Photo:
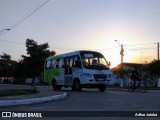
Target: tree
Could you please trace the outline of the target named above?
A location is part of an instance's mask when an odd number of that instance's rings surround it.
[[[158,77],[160,77],[160,60],[153,60],[152,62],[148,64],[148,72],[150,77],[149,77],[152,84],[154,84],[156,87],[156,82]]]
[[[158,78],[160,74],[160,60],[153,60],[150,64],[149,62],[148,68],[149,72],[153,75],[156,75]]]
[[[4,60],[9,60],[7,61],[11,60],[11,56],[10,55],[3,52],[3,55],[0,55],[0,58]]]
[[[12,60],[11,61],[11,56],[5,53],[2,54],[4,55],[0,55],[1,59],[0,60],[0,78],[5,77],[7,81],[8,82],[9,82],[9,78],[14,76],[15,70],[15,66],[16,68],[17,62]]]
[[[14,78],[15,77],[14,83],[24,83],[25,75],[26,77],[25,73],[26,73],[25,69],[25,65],[23,61],[24,60],[19,60],[17,63],[16,67],[15,68]]]
[[[34,84],[35,77],[40,76],[43,71],[44,64],[45,60],[48,56],[55,55],[56,53],[57,52],[48,50],[49,46],[48,43],[41,44],[37,45],[39,44],[35,41],[31,39],[27,39],[26,41],[26,45],[27,55],[29,56],[22,55],[24,68],[26,72],[26,74],[25,72],[26,77],[30,77],[33,78],[32,84],[33,82]]]

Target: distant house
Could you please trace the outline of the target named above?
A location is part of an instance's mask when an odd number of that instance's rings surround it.
[[[142,68],[143,64],[135,63],[122,63],[120,64],[116,67],[112,68],[113,71],[119,70],[119,69],[132,70],[136,67],[140,68],[141,66]]]
[[[123,82],[123,86],[127,86],[130,81],[131,81],[130,78],[131,73],[134,69],[135,67],[140,68],[144,65],[143,64],[133,63],[122,63],[120,64],[116,67],[112,68],[113,72],[117,75],[117,80],[118,78],[117,82],[119,79],[119,85],[121,82],[120,83],[121,79]]]

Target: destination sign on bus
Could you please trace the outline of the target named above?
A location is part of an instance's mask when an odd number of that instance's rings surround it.
[[[93,54],[84,54],[85,58],[92,58],[93,56]]]

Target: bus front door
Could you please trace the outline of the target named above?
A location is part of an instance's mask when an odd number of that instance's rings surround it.
[[[65,67],[65,79],[64,84],[67,86],[72,85],[72,68],[68,66],[69,67]]]

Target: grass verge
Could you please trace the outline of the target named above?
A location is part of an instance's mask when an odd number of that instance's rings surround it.
[[[35,89],[3,89],[5,90],[0,90],[0,97],[6,96],[10,96],[21,95],[34,94],[39,92]]]

